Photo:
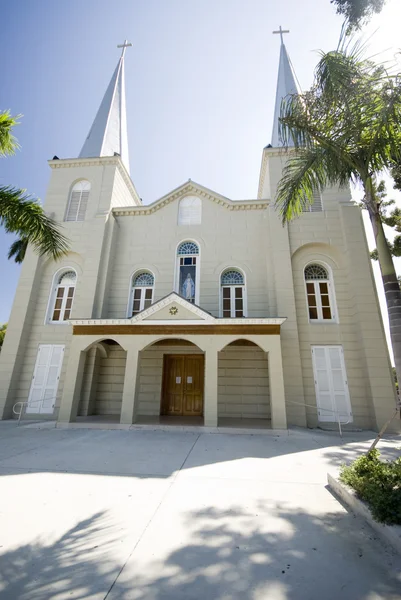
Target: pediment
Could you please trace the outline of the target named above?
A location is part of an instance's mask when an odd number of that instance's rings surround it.
[[[161,209],[172,202],[179,200],[187,195],[194,195],[215,203],[229,210],[244,210],[267,209],[269,202],[265,200],[239,200],[233,201],[204,186],[193,181],[188,181],[151,204],[134,207],[119,207],[113,208],[113,213],[124,216],[140,214],[145,215],[151,214]]]
[[[152,305],[131,319],[131,323],[144,322],[164,322],[169,321],[174,322],[181,321],[214,322],[215,318],[207,312],[189,302],[174,292],[173,292]]]

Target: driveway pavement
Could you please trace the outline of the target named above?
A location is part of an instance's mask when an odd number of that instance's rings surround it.
[[[326,486],[327,471],[335,472],[342,461],[349,460],[368,447],[371,434],[346,434],[341,445],[338,435],[292,429],[286,436],[262,435],[199,434],[183,432],[59,429],[0,422],[0,600],[90,599],[137,600],[401,600],[401,558],[388,547],[382,545],[368,526],[350,513],[330,494]],[[400,454],[401,438],[387,438],[380,446],[386,455]]]

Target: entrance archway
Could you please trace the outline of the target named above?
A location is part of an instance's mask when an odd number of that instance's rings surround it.
[[[270,427],[271,409],[268,358],[268,354],[253,342],[245,339],[237,339],[226,346],[219,352],[218,361],[218,424],[223,425],[238,424],[238,420],[243,421],[244,428],[250,423],[264,427]]]
[[[97,416],[107,420],[119,422],[121,412],[123,393],[126,362],[126,351],[115,341],[111,339],[106,339],[87,349],[80,399],[77,416],[82,417]]]
[[[148,346],[140,352],[138,387],[138,421],[143,422],[155,420],[173,424],[174,419],[191,424],[203,424],[204,353],[196,344],[184,339],[175,338],[173,339],[161,339]]]

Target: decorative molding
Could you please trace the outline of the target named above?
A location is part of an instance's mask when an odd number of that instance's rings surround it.
[[[204,321],[213,321],[214,317],[196,305],[189,302],[185,299],[172,291],[169,295],[156,302],[149,307],[130,319],[131,324],[141,322],[145,319],[147,319],[163,308],[173,303],[181,306],[185,308],[196,316],[201,318]]]
[[[280,335],[280,325],[268,324],[245,324],[240,325],[231,323],[223,324],[207,324],[203,323],[197,325],[171,321],[170,323],[161,325],[154,322],[146,325],[142,323],[133,325],[129,323],[124,325],[114,324],[100,324],[99,322],[95,325],[73,325],[73,335],[102,335],[100,336],[120,335],[203,335]]]
[[[191,303],[172,291],[169,295],[156,302],[146,309],[142,311],[132,318],[122,319],[73,319],[69,321],[73,326],[108,326],[113,325],[127,327],[140,325],[146,327],[157,325],[170,325],[174,326],[185,325],[189,325],[197,327],[201,325],[212,326],[219,325],[237,325],[242,327],[252,325],[280,325],[287,319],[282,317],[268,318],[216,318],[196,305]],[[167,319],[159,320],[149,318],[163,308],[172,304],[176,308],[177,305],[181,306],[196,316],[201,318],[196,320],[186,319],[177,319],[171,320]]]
[[[269,200],[247,200],[233,201],[214,192],[200,185],[191,181],[184,184],[175,190],[151,204],[134,207],[117,207],[113,208],[113,214],[117,216],[124,216],[137,215],[139,216],[152,214],[170,203],[191,193],[197,195],[201,198],[205,198],[230,210],[264,210],[268,208]]]
[[[48,163],[51,169],[69,168],[78,166],[87,168],[97,166],[113,165],[117,167],[125,183],[129,189],[133,198],[138,202],[138,206],[143,204],[132,181],[120,157],[118,156],[111,156],[109,157],[104,157],[65,159],[48,160]]]

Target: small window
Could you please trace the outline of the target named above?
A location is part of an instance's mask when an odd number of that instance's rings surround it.
[[[151,305],[153,301],[154,277],[150,272],[143,272],[133,277],[133,281],[130,306],[131,306],[130,315],[133,316],[137,314]]]
[[[64,272],[57,277],[56,285],[53,287],[50,307],[49,322],[54,323],[59,323],[68,321],[70,317],[75,291],[77,277],[75,271],[69,270]]]
[[[66,216],[65,221],[84,221],[88,202],[91,185],[89,181],[81,180],[74,185],[71,191],[67,212]]]
[[[178,248],[177,255],[178,265],[177,263],[178,275],[177,279],[178,283],[178,293],[187,300],[193,304],[198,301],[198,289],[197,291],[198,279],[199,257],[199,248],[196,243],[187,241],[180,244]]]
[[[334,321],[335,317],[333,313],[333,305],[331,284],[328,271],[325,267],[320,264],[310,264],[305,269],[304,273],[308,308],[309,318],[310,321]]]
[[[201,216],[202,208],[201,199],[195,196],[189,196],[182,199],[179,204],[178,219],[178,225],[196,225],[201,224]]]
[[[309,205],[309,204],[304,207],[303,212],[321,212],[323,211],[322,200],[322,196],[320,191],[316,189],[313,193],[313,204]]]
[[[223,318],[239,318],[245,316],[245,284],[243,275],[239,270],[231,269],[224,272],[221,277],[221,314]]]

